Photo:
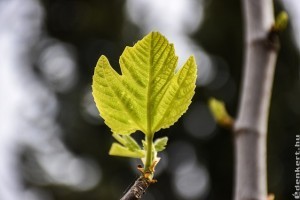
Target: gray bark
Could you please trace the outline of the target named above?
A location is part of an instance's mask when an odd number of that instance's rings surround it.
[[[234,129],[235,135],[235,196],[234,200],[266,200],[267,196],[267,182],[266,159],[266,148],[267,130],[269,110],[275,66],[277,57],[278,45],[277,35],[271,32],[271,28],[274,22],[273,3],[271,0],[260,1],[248,0],[243,0],[245,32],[245,50],[244,73],[243,84],[238,114]]]
[[[147,188],[148,188],[150,184],[149,180],[145,178],[142,176],[140,176],[131,187],[124,195],[120,200],[137,200],[141,199],[144,194],[145,193]]]

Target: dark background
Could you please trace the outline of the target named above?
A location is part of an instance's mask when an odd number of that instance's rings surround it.
[[[114,68],[119,69],[118,60],[125,46],[131,46],[145,35],[141,27],[131,21],[127,15],[126,0],[42,0],[42,5],[45,11],[43,30],[50,37],[70,47],[76,66],[77,77],[72,87],[65,91],[54,91],[59,105],[59,109],[56,120],[62,130],[60,138],[71,153],[78,158],[87,158],[94,163],[94,169],[99,171],[99,178],[97,183],[85,189],[51,181],[40,182],[35,179],[35,172],[39,171],[38,175],[48,180],[46,174],[32,156],[32,149],[24,148],[21,154],[22,164],[23,183],[29,188],[36,188],[50,199],[57,200],[109,200],[118,199],[139,174],[135,168],[138,163],[126,158],[113,157],[108,155],[109,148],[113,141],[110,130],[97,115],[90,94],[93,71],[98,58],[103,54],[107,56]],[[243,24],[240,1],[234,0],[223,1],[217,0],[204,1],[202,8],[198,10],[204,13],[201,24],[193,33],[186,34],[196,45],[201,47],[213,60],[217,74],[213,80],[206,84],[199,84],[189,110],[177,123],[168,129],[160,131],[156,136],[169,136],[169,143],[158,166],[157,183],[151,186],[147,192],[145,199],[166,199],[170,200],[183,199],[205,199],[209,200],[232,199],[233,191],[233,177],[234,165],[232,132],[217,126],[213,121],[207,107],[207,99],[212,96],[224,100],[231,116],[236,115],[240,90],[243,58]],[[276,199],[292,199],[291,195],[294,191],[295,179],[295,135],[300,133],[300,108],[299,55],[293,39],[291,22],[285,31],[280,34],[281,47],[276,68],[270,113],[268,136],[268,191],[275,194]],[[41,68],[35,66],[36,75],[42,80],[46,79]],[[284,8],[276,2],[275,9],[276,13]],[[142,133],[135,133],[137,138],[142,138]],[[60,168],[61,173],[68,169]],[[187,192],[178,190],[178,186]],[[182,48],[175,44],[175,49]],[[161,13],[162,19],[165,13]]]

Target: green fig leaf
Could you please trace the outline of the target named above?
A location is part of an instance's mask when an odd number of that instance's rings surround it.
[[[193,56],[189,58],[181,69],[175,73],[178,58],[175,54],[173,44],[170,44],[166,38],[157,32],[151,32],[132,47],[126,47],[119,60],[122,74],[118,74],[110,65],[106,57],[102,55],[99,59],[94,73],[92,86],[94,99],[97,107],[106,124],[110,127],[113,133],[124,134],[130,134],[138,130],[142,131],[144,134],[149,135],[153,134],[162,128],[167,128],[174,124],[187,109],[194,94],[197,70],[195,60]]]

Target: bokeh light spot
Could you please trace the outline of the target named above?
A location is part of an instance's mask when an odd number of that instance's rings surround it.
[[[207,193],[209,189],[209,175],[207,170],[203,165],[199,164],[189,163],[185,163],[185,165],[181,165],[176,171],[175,176],[173,182],[175,192],[183,199],[191,200],[194,199],[200,199],[204,197]]]
[[[188,133],[194,137],[201,139],[207,139],[213,136],[213,134],[216,128],[216,124],[207,106],[207,105],[200,103],[194,103],[189,110],[189,111],[184,117],[184,127],[187,131]]]
[[[181,165],[184,165],[184,163],[196,163],[197,160],[195,148],[189,143],[184,141],[177,141],[168,145],[168,149],[167,147],[169,162],[168,169],[170,173],[174,173]]]
[[[99,114],[99,112],[94,101],[94,100],[91,89],[90,87],[84,91],[81,103],[81,113],[85,120],[90,123],[93,124],[103,124],[104,122],[104,121]]]

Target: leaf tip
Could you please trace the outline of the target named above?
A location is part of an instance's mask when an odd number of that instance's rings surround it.
[[[106,56],[105,55],[101,55],[99,59],[98,58],[97,66],[96,67],[100,65],[101,67],[101,64],[109,62]]]

